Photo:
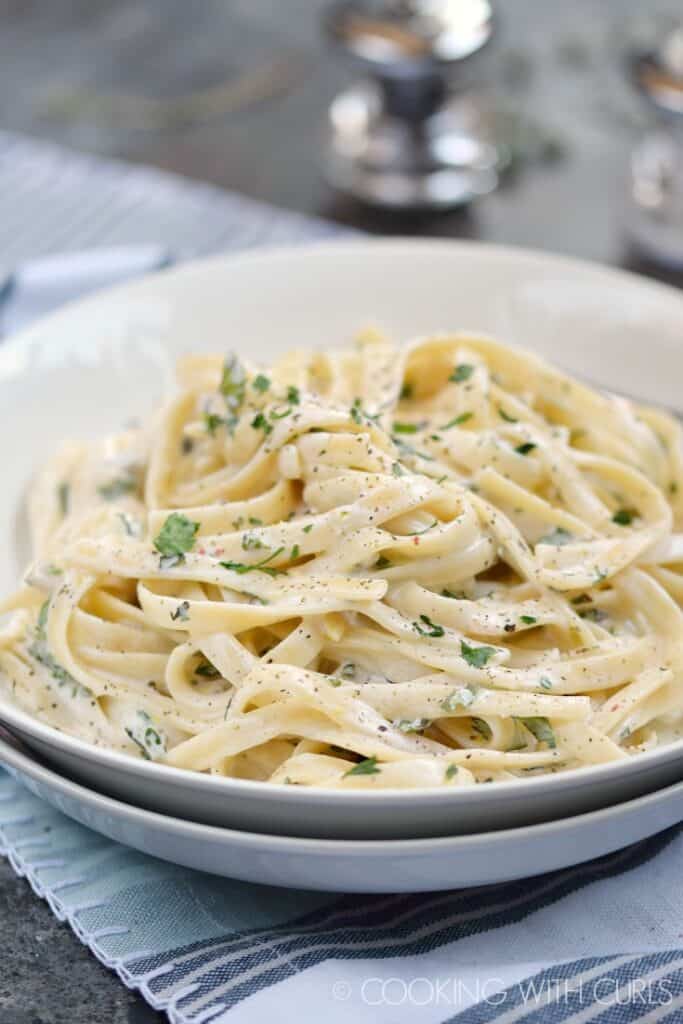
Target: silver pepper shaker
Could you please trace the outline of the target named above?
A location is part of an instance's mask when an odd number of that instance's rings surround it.
[[[495,189],[506,151],[497,147],[476,98],[466,89],[466,69],[473,57],[485,47],[493,34],[493,14],[489,0],[338,0],[329,9],[324,23],[330,39],[365,72],[365,78],[336,97],[329,111],[330,134],[326,162],[327,179],[339,190],[365,202],[397,210],[437,210],[458,206]]]
[[[683,269],[683,24],[668,29],[654,47],[632,53],[629,59],[629,74],[635,87],[657,117],[659,128],[647,135],[635,149],[631,160],[631,207],[628,223],[629,236],[636,250],[648,260],[675,269]]]

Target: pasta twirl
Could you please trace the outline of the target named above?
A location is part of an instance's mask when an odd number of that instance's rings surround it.
[[[191,356],[180,361],[177,392],[143,427],[92,442],[66,444],[36,481],[30,505],[36,557],[20,590],[5,602],[0,638],[0,680],[17,704],[54,727],[96,744],[181,768],[244,779],[333,788],[469,786],[622,759],[680,736],[683,722],[683,534],[681,429],[666,415],[590,389],[522,351],[482,338],[455,334],[421,339],[400,349],[372,331],[344,351],[290,351],[266,371],[234,356]]]

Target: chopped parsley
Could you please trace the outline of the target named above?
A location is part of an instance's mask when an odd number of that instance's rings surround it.
[[[405,536],[419,536],[424,534],[428,532],[438,525],[439,521],[435,518],[432,523],[429,524],[420,530],[414,531]]]
[[[394,723],[395,727],[400,731],[404,733],[421,732],[431,724],[431,722],[428,718],[417,718],[412,720],[402,719]]]
[[[292,405],[287,405],[284,410],[278,411],[272,408],[269,415],[271,420],[278,420],[283,419],[290,415],[292,411]]]
[[[475,694],[471,688],[467,687],[463,687],[454,691],[446,698],[441,703],[441,708],[446,711],[452,713],[460,707],[466,708],[470,706],[475,699]]]
[[[520,621],[527,625],[532,625],[537,623],[537,618],[529,615],[520,615]]]
[[[377,765],[377,758],[373,756],[359,762],[346,772],[343,777],[378,774],[380,773],[380,769]]]
[[[405,475],[405,471],[397,461],[392,464],[392,474],[397,477],[401,477],[401,476]]]
[[[250,533],[246,533],[242,536],[241,543],[242,550],[255,550],[262,549],[264,545],[260,538],[257,537]]]
[[[251,427],[254,429],[262,429],[267,437],[273,430],[273,426],[262,412],[258,412],[251,422]]]
[[[112,479],[108,483],[97,486],[97,493],[106,501],[111,501],[135,491],[137,487],[136,480],[129,476]]]
[[[90,691],[79,683],[65,668],[58,663],[49,650],[47,644],[47,625],[49,609],[49,599],[44,602],[40,608],[32,642],[28,649],[29,655],[46,668],[57,683],[59,687],[70,686],[72,697],[83,696],[91,696]]]
[[[296,405],[300,404],[300,392],[299,388],[293,385],[290,385],[287,390],[287,394],[286,399],[291,405]]]
[[[400,399],[405,400],[411,399],[413,396],[413,385],[408,382],[404,382],[400,392]]]
[[[383,555],[380,555],[375,563],[374,568],[379,569],[384,569],[392,565],[390,559]]]
[[[226,422],[224,418],[214,413],[203,413],[203,421],[206,429],[210,436],[214,436],[219,427]]]
[[[456,592],[452,591],[447,588],[443,588],[441,591],[441,596],[452,599],[461,600],[467,600],[467,596],[464,591],[460,591]]]
[[[154,541],[154,546],[162,557],[160,563],[160,568],[170,568],[184,561],[186,553],[192,549],[200,524],[192,521],[183,514],[174,512],[168,516],[161,530]]]
[[[455,426],[458,426],[468,421],[473,417],[473,413],[469,411],[465,411],[452,419],[441,427],[440,429],[444,430],[449,429]]]
[[[444,627],[435,623],[425,614],[420,614],[420,622],[413,622],[412,625],[420,635],[436,638],[443,637],[445,633]]]
[[[474,366],[470,364],[458,364],[454,369],[448,379],[451,382],[455,382],[460,383],[469,380],[474,371]]]
[[[562,546],[572,542],[575,538],[571,532],[560,526],[555,529],[550,533],[541,537],[536,544],[547,544],[557,546]]]
[[[415,434],[421,429],[419,425],[407,422],[395,421],[392,426],[392,428],[395,433],[408,434]]]
[[[136,724],[131,728],[126,727],[124,731],[138,747],[143,757],[147,760],[155,760],[166,753],[166,741],[161,732],[156,728],[149,715],[144,710],[138,710],[136,714]]]
[[[307,534],[312,530],[314,523],[310,523],[303,527],[303,532]]]
[[[525,442],[517,446],[513,449],[519,454],[524,456],[528,454],[538,446],[534,443],[530,442]]]
[[[37,621],[36,630],[37,638],[44,641],[46,639],[45,632],[47,624],[49,611],[49,599],[44,601],[40,608]]]
[[[350,409],[350,415],[354,422],[359,425],[364,425],[365,421],[377,422],[379,418],[379,414],[372,415],[362,408],[361,400],[358,396],[354,400]]]
[[[259,373],[252,382],[252,387],[261,394],[267,391],[271,385],[271,380],[264,375]]]
[[[612,517],[612,522],[622,526],[629,526],[638,515],[637,510],[630,508],[621,508],[616,511]]]
[[[498,412],[500,417],[505,421],[511,423],[516,423],[519,421],[514,417],[510,416],[502,407],[498,407]]]
[[[243,403],[245,395],[246,375],[243,366],[235,355],[230,355],[225,359],[219,389],[225,400],[226,405],[233,415],[237,414]]]
[[[448,765],[445,771],[445,778],[448,782],[457,775],[458,771],[458,766],[453,763]]]
[[[286,574],[284,570],[269,566],[268,563],[278,556],[285,550],[284,547],[279,547],[261,561],[253,564],[248,564],[230,561],[222,561],[219,563],[222,567],[235,572],[241,575],[253,571],[261,571],[273,576]]]
[[[547,717],[520,717],[515,719],[523,724],[528,731],[540,742],[546,743],[550,749],[556,749],[556,739]]]
[[[300,549],[298,544],[295,544],[291,550],[291,559],[294,560],[298,558],[300,554]]]
[[[461,640],[461,655],[468,664],[476,668],[481,668],[485,666],[490,658],[496,653],[496,648],[486,645],[475,647],[468,644],[465,640]]]

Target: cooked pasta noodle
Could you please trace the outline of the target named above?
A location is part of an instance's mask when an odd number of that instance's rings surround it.
[[[622,759],[680,736],[683,717],[683,533],[682,430],[668,415],[596,391],[552,369],[533,355],[483,338],[454,334],[421,339],[400,349],[370,330],[345,351],[291,351],[265,371],[233,356],[189,356],[179,363],[177,394],[144,425],[109,438],[65,445],[34,484],[30,510],[36,557],[19,592],[5,602],[0,638],[0,676],[15,702],[48,725],[98,745],[190,770],[246,779],[334,788],[466,786]]]

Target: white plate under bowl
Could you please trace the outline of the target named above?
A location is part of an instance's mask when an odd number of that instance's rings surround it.
[[[510,881],[572,866],[613,852],[674,825],[683,820],[683,782],[613,807],[536,826],[473,835],[401,840],[339,840],[302,838],[246,832],[188,822],[120,802],[78,784],[46,768],[28,751],[22,752],[15,739],[0,739],[0,758],[33,793],[72,818],[106,836],[155,857],[198,870],[247,881],[287,887],[342,892],[368,892],[377,893],[431,891]]]
[[[367,322],[381,323],[398,339],[436,330],[461,329],[491,333],[506,341],[526,345],[573,372],[605,386],[674,408],[683,406],[683,294],[625,273],[538,253],[470,243],[419,241],[353,241],[219,258],[156,275],[72,305],[6,343],[0,350],[0,455],[4,484],[0,501],[0,594],[12,589],[27,558],[22,502],[30,475],[61,437],[90,437],[117,428],[132,416],[147,413],[161,398],[177,354],[193,350],[238,350],[266,362],[291,346],[342,344]],[[217,778],[180,771],[95,748],[65,736],[1,701],[0,718],[33,749],[77,779],[136,805],[211,824],[292,835],[365,838],[402,838],[500,829],[576,814],[622,801],[683,779],[683,742],[609,765],[467,790],[331,792]]]

